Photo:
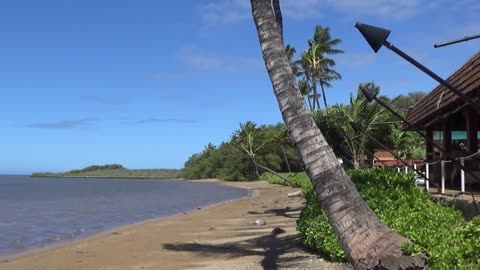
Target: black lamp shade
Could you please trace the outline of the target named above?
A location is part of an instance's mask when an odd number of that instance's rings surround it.
[[[366,98],[368,102],[370,102],[375,99],[378,94],[378,89],[376,89],[365,87],[360,87],[360,89]]]
[[[391,32],[390,30],[385,29],[358,22],[355,25],[355,26],[366,40],[374,51],[376,54],[378,51],[382,46],[382,45],[386,40]]]

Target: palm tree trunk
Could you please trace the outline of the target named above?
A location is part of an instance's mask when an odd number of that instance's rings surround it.
[[[317,89],[317,84],[315,79],[312,83],[314,93],[313,102],[314,111],[315,109],[315,103],[316,103],[318,107],[316,108],[319,109],[320,109],[319,98],[318,92]]]
[[[280,6],[280,0],[272,0],[272,3],[274,14],[278,27],[282,41],[282,44],[284,44],[283,37],[283,21],[282,14]]]
[[[291,170],[289,162],[284,148],[282,146],[282,150],[281,148],[285,161],[288,171],[289,172],[291,172]]]
[[[325,107],[325,109],[328,108],[326,97],[323,83],[320,81],[321,91],[322,89],[322,95]]]
[[[312,103],[309,96],[308,95],[307,93],[307,98],[310,111],[313,111],[312,107]]]
[[[257,181],[260,176],[257,163],[255,159],[253,158],[252,157],[252,162],[254,165],[254,172],[256,179]]]
[[[275,175],[283,180],[288,183],[290,183],[292,182],[288,179],[282,176],[273,170],[267,167],[255,162],[256,165],[261,168]]]
[[[251,0],[252,12],[256,27],[263,57],[283,119],[289,131],[291,137],[302,159],[306,171],[321,202],[321,207],[325,210],[334,231],[341,243],[350,263],[357,269],[421,269],[426,266],[427,260],[425,256],[407,256],[403,254],[401,245],[409,240],[394,232],[384,224],[378,218],[362,199],[355,187],[338,162],[333,152],[307,110],[300,92],[296,90],[294,78],[290,65],[281,41],[273,13],[270,0]]]

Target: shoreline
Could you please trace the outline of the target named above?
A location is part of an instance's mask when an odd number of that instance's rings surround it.
[[[33,178],[77,178],[100,179],[136,179],[143,180],[141,179],[152,180],[181,180],[190,181],[190,180],[183,178],[169,178],[149,177],[141,177],[130,176],[132,177],[126,176],[75,176],[55,175],[24,175]],[[194,181],[200,181],[198,180],[191,180]]]
[[[51,249],[60,248],[65,245],[73,244],[79,241],[87,241],[91,238],[98,237],[112,233],[118,230],[127,229],[131,226],[135,226],[153,222],[159,222],[165,219],[187,214],[200,209],[205,209],[216,206],[233,202],[239,200],[257,196],[258,194],[256,191],[248,188],[238,187],[249,191],[246,195],[236,198],[198,206],[183,212],[176,213],[158,217],[150,218],[144,220],[117,226],[82,236],[72,239],[50,244],[43,247],[38,247],[30,248],[24,251],[8,255],[0,255],[0,263],[6,260],[9,261],[17,258],[27,256],[39,252]],[[237,187],[234,185],[225,184],[226,182],[219,179],[203,179],[197,180],[175,179],[157,179],[160,180],[181,180],[195,182],[199,182],[218,183],[223,185]],[[118,180],[131,179],[129,178],[111,178],[109,179]],[[77,178],[76,176],[71,178]]]
[[[67,242],[54,247],[48,247],[29,251],[25,253],[7,257],[0,261],[0,269],[70,269],[74,270],[93,269],[264,269],[266,265],[284,266],[288,264],[324,265],[326,267],[317,269],[351,269],[344,265],[329,263],[315,255],[309,253],[302,248],[296,232],[296,219],[303,204],[303,198],[288,198],[287,194],[298,189],[270,184],[263,182],[223,182],[211,179],[200,181],[217,182],[224,185],[248,189],[250,195],[202,207],[198,210],[193,209],[189,212],[157,218],[123,226],[81,239]],[[286,232],[275,236],[270,234],[275,226],[282,229]],[[254,225],[256,219],[265,220],[267,224],[263,226]]]

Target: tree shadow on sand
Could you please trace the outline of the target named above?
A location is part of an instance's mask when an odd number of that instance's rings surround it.
[[[299,237],[296,235],[281,237],[278,235],[269,234],[252,238],[244,241],[236,242],[232,242],[216,245],[212,244],[194,243],[186,243],[164,244],[163,247],[168,250],[186,252],[199,253],[208,256],[224,256],[228,258],[232,258],[242,256],[262,256],[263,258],[261,262],[262,269],[274,270],[278,269],[278,266],[284,266],[289,263],[288,267],[292,267],[291,263],[298,259],[307,258],[307,255],[303,255],[300,253],[293,256],[290,255],[284,258],[280,258],[281,255],[291,252],[293,250],[303,249]]]

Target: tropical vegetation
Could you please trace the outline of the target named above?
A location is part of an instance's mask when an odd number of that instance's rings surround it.
[[[425,150],[424,142],[421,136],[413,132],[403,130],[399,122],[393,120],[391,115],[375,103],[368,103],[359,87],[369,87],[380,88],[374,82],[360,83],[355,95],[351,94],[349,104],[336,104],[325,109],[317,110],[311,113],[314,120],[337,157],[343,159],[345,167],[358,168],[368,166],[365,162],[365,158],[371,159],[371,156],[376,149],[382,148],[370,138],[380,142],[396,152],[400,157],[405,158],[423,159]],[[234,131],[229,141],[220,143],[218,147],[209,142],[201,152],[193,155],[185,162],[184,167],[179,175],[187,179],[216,178],[236,181],[258,179],[259,175],[266,171],[279,173],[303,171],[299,156],[290,137],[289,132],[284,124],[279,123],[275,125],[259,125],[249,120],[240,124],[238,129]],[[386,97],[381,98],[396,110],[400,112],[395,102],[398,98],[390,99]],[[361,123],[364,128],[364,132],[359,132],[353,129],[349,122]]]
[[[229,141],[221,143],[218,147],[210,143],[206,146],[202,152],[194,154],[185,162],[184,167],[179,176],[189,179],[212,178],[217,178],[235,181],[257,179],[262,172],[267,171],[280,172],[301,171],[302,168],[299,157],[292,143],[288,132],[283,124],[269,125],[258,125],[250,120],[244,123],[240,123],[239,129],[234,131]]]
[[[480,216],[469,221],[465,219],[460,211],[451,207],[447,207],[441,202],[433,202],[425,191],[416,188],[414,174],[399,174],[389,169],[373,168],[375,169],[348,170],[348,173],[362,197],[379,218],[391,228],[411,241],[403,245],[403,251],[408,254],[427,253],[429,260],[429,269],[449,270],[454,269],[480,269],[480,244],[478,240],[480,236]],[[324,210],[319,207],[320,203],[306,174],[300,173],[287,175],[292,179],[293,186],[300,186],[307,202],[297,222],[297,228],[303,241],[308,248],[324,255],[332,261],[341,262],[347,262],[347,257],[329,222]],[[270,174],[265,174],[260,177],[276,184],[291,184]]]

